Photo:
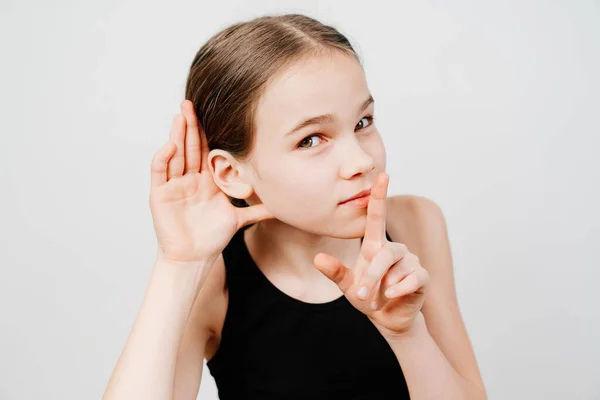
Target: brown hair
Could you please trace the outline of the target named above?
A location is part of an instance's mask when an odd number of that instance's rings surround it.
[[[319,55],[339,51],[354,58],[362,65],[361,61],[347,38],[336,29],[307,16],[299,14],[288,14],[275,16],[265,16],[232,25],[212,36],[198,51],[191,65],[185,88],[185,98],[192,102],[199,122],[204,130],[210,149],[223,149],[242,161],[251,151],[255,133],[254,118],[257,101],[264,90],[270,78],[285,67],[307,55]],[[235,206],[247,206],[246,201],[230,198]]]

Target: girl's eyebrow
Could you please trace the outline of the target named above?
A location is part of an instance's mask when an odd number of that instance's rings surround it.
[[[305,120],[298,124],[296,127],[285,134],[284,137],[291,135],[298,131],[307,126],[319,124],[329,123],[334,121],[336,117],[331,114],[324,114],[318,116],[312,117]],[[371,103],[374,103],[374,99],[370,93],[369,97],[360,105],[358,113],[362,113]]]

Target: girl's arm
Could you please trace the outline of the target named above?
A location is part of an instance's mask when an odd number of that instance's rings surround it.
[[[441,208],[430,199],[420,196],[397,196],[392,199],[389,207],[390,235],[404,238],[403,242],[417,255],[430,276],[428,293],[422,309],[423,319],[419,319],[415,332],[402,340],[390,343],[397,357],[402,360],[402,366],[411,395],[416,399],[439,398],[435,388],[442,390],[444,399],[487,399],[486,391],[471,343],[462,318],[456,294],[453,263],[446,221]],[[412,232],[403,236],[401,232]]]
[[[183,335],[195,300],[214,261],[211,259],[193,264],[175,265],[171,262],[161,261],[159,257],[154,265],[142,305],[125,346],[118,360],[103,397],[103,400],[129,399],[162,400],[173,399],[176,362]],[[197,339],[205,343],[208,338],[204,336]],[[200,347],[204,349],[203,343]]]
[[[395,340],[387,340],[400,363],[412,398],[420,400],[421,399],[483,400],[487,399],[485,388],[465,378],[457,373],[429,333],[424,318],[419,318],[414,330],[409,336]]]
[[[174,399],[176,364],[187,323],[197,296],[213,264],[236,232],[243,226],[275,217],[262,204],[241,208],[235,207],[216,183],[208,164],[209,149],[204,131],[199,126],[192,101],[184,100],[181,104],[181,114],[174,117],[169,139],[153,156],[151,166],[151,188],[149,202],[159,246],[157,259],[137,318],[103,396],[103,400],[126,399]],[[177,391],[183,384],[185,396],[199,377],[197,360],[186,359],[181,365],[185,376]],[[204,351],[209,331],[197,326],[197,319],[204,320],[202,307],[198,307],[200,316],[195,315],[192,324],[198,335],[189,334],[193,339],[192,347]]]

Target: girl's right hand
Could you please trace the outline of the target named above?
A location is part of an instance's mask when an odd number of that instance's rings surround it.
[[[159,247],[159,258],[164,261],[195,263],[213,259],[221,253],[236,232],[243,226],[274,217],[262,204],[243,208],[235,207],[215,183],[208,166],[208,155],[209,151],[206,137],[198,122],[193,105],[189,100],[184,100],[181,105],[182,113],[174,117],[169,141],[153,155],[151,170],[150,206]]]

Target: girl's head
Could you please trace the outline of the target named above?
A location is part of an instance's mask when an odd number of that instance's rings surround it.
[[[374,105],[359,59],[346,37],[335,29],[306,16],[294,14],[262,17],[247,22],[236,24],[216,34],[199,50],[191,66],[186,86],[186,98],[193,103],[198,120],[205,132],[210,150],[209,163],[216,184],[239,206],[263,203],[276,218],[300,229],[322,235],[340,237],[358,237],[364,233],[366,210],[338,204],[342,201],[371,186],[377,174],[385,170],[385,150],[380,136],[372,120]]]

